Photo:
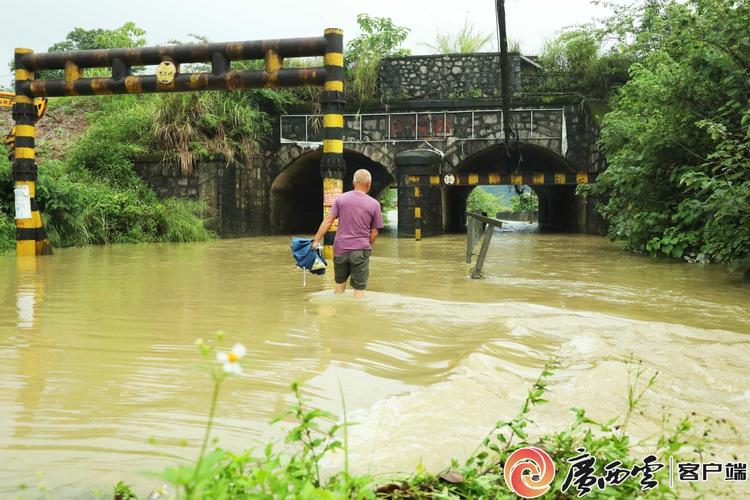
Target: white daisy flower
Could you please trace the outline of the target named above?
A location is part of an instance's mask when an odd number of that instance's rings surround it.
[[[237,375],[241,374],[242,369],[238,361],[245,355],[246,351],[244,346],[240,344],[235,344],[229,353],[222,352],[218,352],[216,358],[218,362],[223,364],[223,370],[225,373]]]

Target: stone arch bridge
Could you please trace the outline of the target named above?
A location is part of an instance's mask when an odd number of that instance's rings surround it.
[[[524,85],[531,86],[540,76],[540,69],[534,60],[515,54],[512,59],[515,106],[511,116],[519,153],[509,160],[504,147],[496,54],[421,56],[385,60],[380,67],[380,94],[391,96],[387,104],[372,105],[365,111],[353,110],[344,116],[344,155],[347,166],[343,190],[350,189],[354,170],[366,167],[373,175],[372,195],[378,197],[387,187],[398,187],[399,235],[415,236],[415,206],[420,206],[422,235],[427,236],[462,230],[467,197],[478,183],[531,184],[540,201],[540,228],[551,230],[602,233],[606,227],[594,211],[595,201],[577,196],[575,183],[556,183],[554,174],[567,174],[584,182],[605,167],[595,145],[599,134],[593,111],[579,99],[568,96],[545,96],[523,91]],[[228,165],[220,158],[199,163],[192,177],[182,178],[176,165],[162,164],[160,155],[140,161],[136,166],[141,174],[160,194],[204,199],[214,212],[223,235],[313,233],[322,219],[322,181],[320,170],[323,119],[303,108],[272,118],[274,129],[268,150],[245,163]],[[471,174],[455,185],[435,185],[424,188],[418,201],[409,180],[415,176],[441,176]],[[429,165],[399,164],[400,153],[421,148],[437,151],[439,160]]]

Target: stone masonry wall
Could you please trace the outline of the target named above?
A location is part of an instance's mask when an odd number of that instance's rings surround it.
[[[247,164],[234,163],[229,164],[222,158],[207,159],[196,161],[191,175],[183,176],[177,163],[163,163],[161,154],[153,154],[137,160],[134,169],[161,198],[171,197],[204,201],[207,207],[211,228],[219,232],[222,237],[246,235],[259,235],[268,233],[269,187],[269,174],[264,157],[259,155]]]
[[[475,54],[456,54],[413,56],[396,58],[389,58],[382,61],[379,71],[379,86],[381,94],[400,99],[440,99],[496,97],[501,94],[500,69],[499,55],[495,53],[479,53]],[[515,92],[521,89],[521,59],[519,54],[511,54],[512,87]]]

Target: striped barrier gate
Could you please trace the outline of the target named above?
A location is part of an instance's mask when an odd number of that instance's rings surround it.
[[[9,148],[14,147],[12,172],[16,205],[16,253],[19,258],[49,254],[52,250],[46,235],[36,198],[37,165],[34,140],[39,98],[62,96],[157,93],[214,90],[232,91],[241,89],[310,86],[323,86],[321,99],[324,115],[324,139],[321,174],[324,179],[324,211],[342,191],[345,166],[343,155],[343,110],[345,103],[343,88],[343,32],[339,29],[326,29],[322,37],[263,40],[222,43],[44,53],[34,53],[31,49],[19,48],[15,51],[15,94],[13,101],[14,134],[9,135]],[[323,57],[323,67],[286,68],[284,58]],[[259,70],[232,70],[232,61],[264,60],[264,68]],[[109,68],[112,76],[91,78],[83,76],[86,68]],[[63,70],[63,79],[36,79],[36,74],[43,70]],[[181,66],[194,63],[210,63],[210,71],[200,72],[181,71]],[[132,68],[138,66],[158,66],[154,74],[133,74]],[[331,253],[335,231],[335,227],[325,238],[326,252]]]
[[[595,181],[598,174],[594,172],[520,172],[516,173],[468,173],[437,175],[414,175],[408,176],[407,181],[414,189],[415,206],[414,210],[415,220],[415,241],[421,240],[422,234],[422,220],[421,191],[426,187],[442,187],[492,185],[544,185],[548,186],[589,184]]]

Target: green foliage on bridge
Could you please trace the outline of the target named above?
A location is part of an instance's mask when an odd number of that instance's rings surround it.
[[[366,14],[358,14],[357,19],[361,34],[350,41],[347,45],[345,55],[346,86],[349,98],[360,103],[377,96],[377,82],[381,60],[386,57],[393,56],[399,57],[411,54],[410,50],[402,47],[411,29],[395,24],[389,17],[373,17]]]
[[[462,29],[455,33],[447,33],[438,31],[432,44],[428,43],[421,44],[437,54],[476,53],[490,48],[492,41],[495,37],[494,33],[484,33],[477,30],[474,24],[470,22],[467,15]],[[509,47],[510,52],[520,52],[518,42],[514,42]]]
[[[750,110],[750,4],[731,0],[695,0],[679,1],[648,2],[644,7],[621,12],[609,25],[610,32],[634,41],[622,49],[639,57],[639,62],[630,67],[631,78],[612,100],[612,111],[605,116],[601,144],[610,164],[606,173],[600,176],[595,191],[608,197],[601,210],[611,224],[610,233],[612,238],[625,240],[630,250],[697,261],[731,262],[735,267],[747,270],[750,266]]]
[[[535,90],[558,92],[610,93],[628,80],[628,69],[633,60],[630,54],[624,53],[616,47],[605,45],[605,32],[588,25],[567,30],[556,38],[547,42],[539,59],[544,68],[544,77],[538,80],[539,88]]]

